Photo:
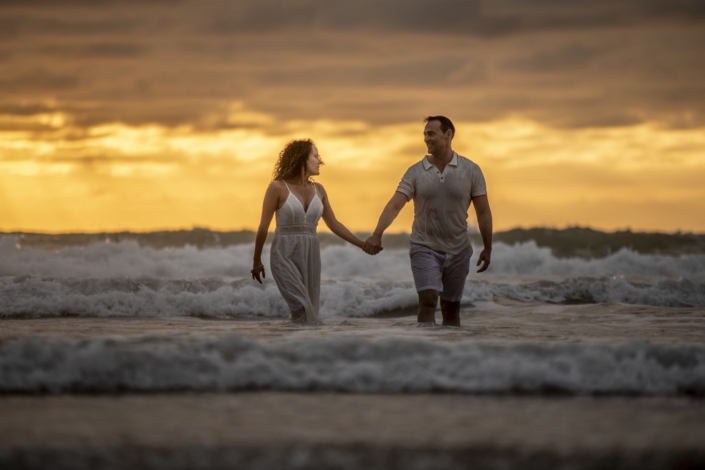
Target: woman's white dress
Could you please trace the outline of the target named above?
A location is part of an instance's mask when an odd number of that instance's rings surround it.
[[[292,312],[299,312],[304,309],[306,322],[319,322],[320,279],[321,267],[319,242],[316,232],[318,222],[323,212],[323,205],[314,186],[314,196],[306,212],[300,200],[290,190],[284,205],[276,211],[276,228],[271,247],[270,265],[273,276],[279,290]]]

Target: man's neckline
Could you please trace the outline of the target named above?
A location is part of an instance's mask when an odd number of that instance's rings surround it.
[[[425,170],[427,170],[435,166],[434,164],[430,162],[429,155],[425,155],[422,161]],[[448,165],[457,167],[458,165],[458,156],[457,152],[453,151],[453,156],[450,161],[446,166],[448,166]]]

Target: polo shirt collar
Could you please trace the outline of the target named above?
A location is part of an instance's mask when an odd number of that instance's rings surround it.
[[[458,165],[458,156],[456,152],[454,152],[451,160],[449,163],[449,165],[457,167]]]
[[[429,170],[433,166],[428,159],[428,155],[427,154],[422,161],[425,170]],[[454,150],[453,156],[450,162],[449,161],[449,165],[457,167],[458,165],[458,155]]]

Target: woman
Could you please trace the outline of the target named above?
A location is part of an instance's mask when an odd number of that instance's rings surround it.
[[[275,167],[272,181],[267,189],[264,199],[261,220],[256,237],[252,277],[261,283],[260,275],[265,278],[265,270],[260,258],[272,217],[276,214],[276,229],[271,247],[270,266],[278,288],[290,308],[292,322],[319,322],[320,273],[321,269],[319,241],[315,230],[321,217],[332,232],[348,242],[362,249],[363,242],[336,219],[325,190],[322,185],[313,182],[310,177],[320,174],[319,168],[322,163],[315,145],[310,139],[290,141],[281,152]]]

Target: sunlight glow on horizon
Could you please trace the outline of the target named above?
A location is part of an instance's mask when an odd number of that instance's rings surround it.
[[[137,126],[115,123],[80,129],[73,125],[71,116],[56,112],[25,116],[16,125],[34,125],[36,129],[0,131],[0,231],[81,232],[130,230],[137,231],[207,227],[217,230],[255,229],[259,220],[262,198],[279,151],[289,139],[312,137],[325,162],[318,180],[326,187],[339,220],[355,231],[370,231],[406,169],[425,155],[421,122],[375,127],[361,121],[278,121],[266,114],[252,111],[234,103],[228,121],[237,127],[203,131],[189,126],[171,128],[154,124]],[[705,220],[701,206],[705,196],[705,132],[701,129],[667,129],[654,124],[606,128],[568,129],[552,128],[518,116],[489,122],[456,122],[455,151],[479,164],[485,173],[497,231],[520,226],[589,226],[609,230],[624,228],[664,231],[705,231]],[[389,232],[410,231],[412,212],[409,204]],[[6,128],[17,116],[0,116]]]

